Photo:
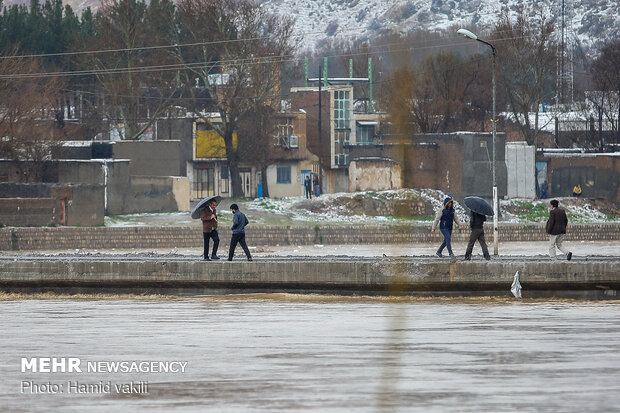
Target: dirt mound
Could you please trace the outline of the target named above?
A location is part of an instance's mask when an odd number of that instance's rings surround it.
[[[323,196],[309,200],[300,201],[294,204],[294,208],[309,211],[313,213],[322,213],[326,211],[337,211],[339,215],[350,216],[356,215],[406,217],[419,216],[433,216],[436,206],[427,194],[412,190],[401,190],[399,191],[365,192],[348,194],[344,193]],[[436,195],[438,203],[442,195]]]

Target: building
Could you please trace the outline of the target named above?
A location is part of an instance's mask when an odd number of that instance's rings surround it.
[[[308,149],[307,134],[306,135],[307,119],[305,112],[284,112],[278,114],[278,123],[277,134],[274,138],[269,153],[270,164],[266,167],[268,189],[270,197],[287,197],[302,196],[304,192],[304,182],[306,175],[319,172],[319,158]]]
[[[243,197],[262,197],[267,191],[271,197],[299,196],[303,194],[303,180],[306,174],[318,171],[318,157],[308,149],[306,131],[306,114],[301,111],[276,113],[277,133],[266,143],[266,147],[244,148],[245,153],[252,153],[251,157],[240,160],[239,169],[242,183]],[[209,125],[220,121],[219,114],[214,114],[209,120],[199,119],[193,121],[192,141],[193,145],[192,156],[187,162],[187,175],[191,183],[193,200],[215,195],[231,197],[231,183],[224,139]],[[237,149],[238,138],[236,132],[233,136],[233,147]],[[263,188],[266,182],[267,188]]]
[[[385,114],[359,112],[355,110],[353,91],[353,86],[349,84],[331,84],[324,87],[299,87],[291,89],[291,106],[293,110],[307,112],[307,133],[309,150],[318,155],[323,192],[329,193],[338,192],[347,192],[352,190],[349,181],[349,167],[351,159],[351,147],[373,145],[380,123],[386,118]]]

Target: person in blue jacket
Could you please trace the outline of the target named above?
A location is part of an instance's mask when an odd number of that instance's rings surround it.
[[[453,222],[456,222],[460,230],[462,227],[454,208],[454,204],[452,198],[446,197],[443,202],[443,208],[437,211],[434,222],[433,223],[431,232],[434,233],[439,223],[439,228],[444,238],[442,243],[436,253],[437,257],[443,258],[442,251],[447,247],[450,258],[455,259],[451,245],[451,235],[453,228]]]
[[[229,251],[228,261],[232,261],[234,254],[235,249],[237,244],[240,244],[245,253],[247,257],[248,261],[252,261],[251,255],[246,243],[245,238],[245,227],[249,222],[246,216],[239,209],[238,204],[232,204],[230,208],[233,213],[233,224],[231,228],[232,234]]]

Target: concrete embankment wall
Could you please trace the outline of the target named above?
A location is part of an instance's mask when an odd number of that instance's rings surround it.
[[[620,285],[617,260],[607,260],[552,263],[548,261],[525,260],[466,262],[449,263],[430,260],[399,259],[324,259],[318,260],[278,259],[249,262],[239,261],[213,263],[189,260],[172,260],[138,259],[121,261],[110,259],[39,258],[28,260],[0,259],[0,290],[8,292],[106,293],[163,294],[184,295],[270,292],[353,294],[392,294],[438,296],[488,296],[511,297],[510,288],[515,272],[519,270],[524,298],[549,297],[600,299],[617,299],[616,292]]]
[[[179,227],[10,227],[0,228],[0,251],[33,250],[102,249],[163,248],[202,248],[203,239],[200,224],[195,226]],[[386,225],[326,226],[303,226],[298,227],[282,226],[248,226],[246,239],[249,245],[260,246],[286,245],[343,244],[435,243],[442,238],[439,234],[430,234],[430,224],[425,225],[395,226]],[[577,224],[568,226],[567,240],[593,241],[598,240],[620,240],[620,224]],[[548,239],[543,225],[499,225],[500,242],[527,241],[543,241]],[[464,242],[468,239],[469,229],[453,232],[453,241]],[[219,231],[222,245],[227,245],[230,239],[230,230],[226,228]],[[492,238],[492,227],[486,226],[488,243]]]

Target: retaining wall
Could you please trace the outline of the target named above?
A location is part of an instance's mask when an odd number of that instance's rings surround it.
[[[620,277],[617,272],[618,260],[608,260],[569,262],[556,262],[529,260],[448,263],[429,260],[401,259],[341,259],[305,260],[299,259],[220,262],[216,263],[192,260],[176,260],[143,259],[139,260],[93,259],[82,260],[45,258],[30,260],[0,259],[0,290],[9,292],[106,293],[165,294],[177,295],[273,292],[356,294],[426,295],[435,296],[511,296],[510,288],[515,272],[519,270],[524,298],[544,297],[597,298],[617,299],[617,290],[620,285]]]
[[[0,251],[21,250],[113,249],[188,248],[202,248],[203,242],[201,227],[198,222],[196,226],[170,227],[9,227],[0,228]],[[249,245],[259,246],[280,245],[346,244],[436,243],[441,240],[441,235],[430,233],[430,225],[394,226],[319,226],[313,227],[261,226],[248,227],[246,238]],[[568,227],[567,240],[620,240],[620,224],[575,224]],[[531,241],[543,241],[548,239],[543,225],[499,225],[500,242]],[[454,231],[453,240],[464,243],[469,237],[469,230]],[[230,238],[230,230],[226,228],[219,231],[221,245],[228,245]],[[492,244],[492,228],[486,225],[487,244]]]

